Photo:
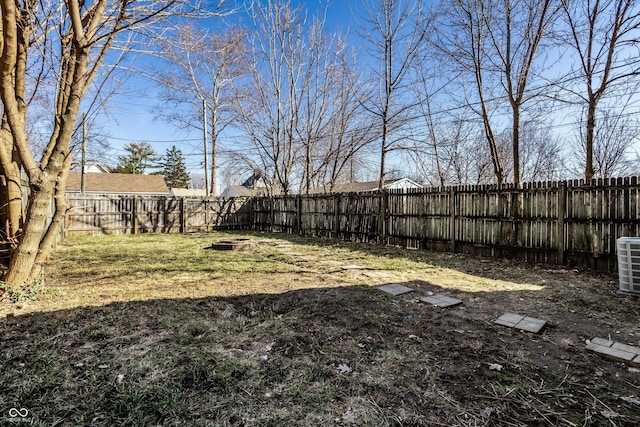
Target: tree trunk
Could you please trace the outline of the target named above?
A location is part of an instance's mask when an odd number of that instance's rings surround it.
[[[595,128],[595,115],[597,103],[591,99],[588,106],[586,131],[585,148],[585,152],[586,156],[585,161],[585,180],[588,182],[592,180],[594,176],[593,151]]]
[[[381,191],[384,189],[385,181],[385,173],[387,148],[386,137],[386,125],[383,125],[383,131],[381,147],[380,168],[379,181],[378,190]]]
[[[37,255],[45,225],[47,214],[51,201],[51,194],[53,189],[54,181],[46,172],[42,172],[39,185],[31,185],[31,195],[27,209],[25,227],[21,236],[17,250],[12,255],[9,268],[3,280],[13,286],[19,286],[30,281],[33,278],[32,273],[33,266]]]
[[[217,196],[217,144],[219,135],[216,110],[217,110],[217,102],[214,96],[213,104],[211,108],[212,112],[211,148],[212,150],[211,164],[210,185],[211,183],[210,192],[206,195]]]
[[[4,215],[4,222],[1,226],[4,240],[15,240],[18,236],[19,230],[22,224],[22,202],[21,181],[20,168],[16,158],[17,154],[13,148],[13,142],[10,133],[7,129],[2,129],[0,139],[2,153],[0,153],[0,169],[3,179],[2,186],[4,190],[1,201],[2,205],[2,211]]]
[[[13,140],[10,131],[6,128],[0,129],[0,171],[4,179],[1,184],[4,190],[1,200],[2,211],[4,215],[4,223],[0,225],[4,240],[15,240],[18,236],[19,230],[22,224],[22,200],[20,167],[17,159],[17,154],[13,147]]]
[[[482,115],[484,127],[485,135],[489,144],[490,152],[495,175],[496,177],[497,184],[500,185],[504,183],[504,173],[503,169],[501,165],[494,134],[493,133],[489,119],[489,115],[487,111],[483,99],[482,102]]]
[[[37,266],[46,263],[60,231],[66,212],[68,204],[65,192],[66,183],[70,168],[71,161],[73,157],[70,154],[65,160],[65,164],[56,181],[54,193],[54,213],[50,223],[40,243],[40,247],[35,259],[32,274],[34,278],[38,272]]]
[[[519,105],[515,102],[513,106],[512,127],[512,139],[513,161],[513,181],[516,186],[519,186],[521,180],[520,165],[520,153],[519,149],[520,123],[520,112]]]

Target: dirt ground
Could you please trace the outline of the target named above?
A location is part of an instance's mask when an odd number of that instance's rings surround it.
[[[121,301],[108,297],[107,285],[99,291],[105,303],[38,312],[37,304],[50,307],[51,301],[24,305],[20,310],[5,307],[0,348],[3,377],[0,381],[0,418],[17,404],[29,409],[33,425],[169,425],[270,426],[342,425],[363,426],[640,426],[640,367],[608,360],[585,350],[587,341],[597,336],[640,347],[640,298],[616,296],[617,284],[613,277],[566,269],[447,254],[419,254],[395,248],[378,249],[372,246],[330,243],[315,246],[313,242],[279,238],[243,258],[255,257],[247,270],[210,279],[184,279],[164,273],[173,288],[188,290],[190,295]],[[505,311],[547,320],[547,327],[538,335],[493,324]],[[82,274],[59,271],[52,280],[59,288],[82,292],[84,286],[96,288],[115,279],[94,274],[90,280]],[[461,305],[444,310],[419,301],[418,296],[444,294],[464,301]],[[396,298],[377,289],[383,283],[401,283],[416,290]],[[199,252],[204,245],[197,243],[197,254],[215,259],[230,255]],[[128,264],[129,286],[137,286],[135,270]],[[59,259],[76,259],[63,249]],[[272,270],[262,275],[257,264]],[[116,270],[118,258],[109,261]],[[231,257],[222,264],[231,268]],[[256,285],[269,292],[255,292]]]

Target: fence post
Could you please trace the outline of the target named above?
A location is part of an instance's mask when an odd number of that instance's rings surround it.
[[[333,196],[334,200],[334,228],[335,238],[338,238],[340,231],[340,194],[335,192]]]
[[[134,235],[139,233],[138,218],[138,197],[134,195],[133,200],[132,213],[132,217],[133,233]]]
[[[179,199],[180,217],[180,233],[185,233],[186,229],[186,208],[185,199],[186,198],[182,197]]]
[[[209,219],[210,221],[211,217],[209,214],[209,204],[206,195],[203,199],[204,209],[204,230],[208,232],[213,228],[211,226],[210,228]]]
[[[456,193],[453,187],[449,192],[449,199],[450,221],[449,227],[450,241],[450,249],[452,253],[456,253],[456,229],[455,225],[456,211],[456,205],[455,201],[456,197]]]
[[[270,196],[270,219],[269,230],[270,232],[274,232],[275,226],[275,202],[273,196]]]
[[[564,228],[565,230],[566,202],[566,182],[560,182],[558,187],[557,220],[557,235],[558,255],[557,264],[562,265],[566,264],[565,249],[565,245],[566,245]]]
[[[302,202],[302,196],[298,194],[296,197],[296,223],[297,231],[298,235],[302,235],[302,210],[301,206]]]
[[[251,230],[256,230],[255,221],[255,205],[256,201],[255,197],[250,197],[248,201],[249,203],[249,220],[248,229]]]

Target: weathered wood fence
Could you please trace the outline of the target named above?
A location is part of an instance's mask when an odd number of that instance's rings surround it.
[[[256,199],[252,205],[253,228],[314,236],[326,236],[353,241],[376,242],[413,248],[520,259],[535,263],[584,266],[603,271],[616,271],[616,238],[626,236],[640,236],[640,188],[637,177],[606,180],[549,182],[525,184],[519,188],[512,185],[498,186],[492,185],[443,187],[404,191],[280,197]]]
[[[69,196],[70,209],[65,221],[65,235],[116,233],[205,231],[224,228],[270,231],[337,238],[351,241],[384,243],[412,248],[521,259],[536,263],[583,266],[603,271],[616,271],[616,238],[627,236],[640,236],[640,185],[636,177],[589,182],[575,181],[532,183],[519,187],[494,185],[443,187],[404,191],[268,197],[248,199],[201,198]]]
[[[63,232],[65,237],[85,235],[114,234],[134,234],[146,232],[177,233],[200,231],[210,231],[216,229],[244,229],[250,227],[250,205],[246,198],[179,198],[159,196],[120,196],[68,195],[68,205]]]

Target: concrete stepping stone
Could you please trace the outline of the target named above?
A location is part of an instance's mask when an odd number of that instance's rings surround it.
[[[415,291],[411,288],[397,283],[393,283],[391,284],[383,285],[378,287],[378,289],[393,295],[396,296]]]
[[[454,298],[438,294],[432,296],[420,297],[419,300],[433,305],[438,307],[445,308],[456,306],[462,304],[462,301]]]
[[[624,344],[606,339],[595,337],[586,345],[586,350],[596,353],[605,358],[610,359],[615,361],[628,362],[633,365],[640,366],[640,347],[637,347]]]
[[[527,332],[538,333],[543,329],[546,324],[546,321],[513,313],[505,313],[493,322],[498,324],[512,328],[523,330]]]

